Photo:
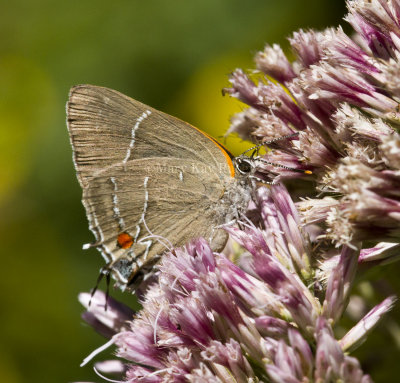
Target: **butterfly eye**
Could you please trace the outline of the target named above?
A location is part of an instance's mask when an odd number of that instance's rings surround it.
[[[240,173],[245,174],[250,173],[252,169],[251,163],[250,162],[246,160],[240,159],[241,160],[237,161],[237,169],[238,169]]]

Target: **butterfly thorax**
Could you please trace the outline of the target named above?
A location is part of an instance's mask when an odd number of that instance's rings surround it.
[[[246,175],[239,174],[234,177],[231,182],[226,184],[224,195],[216,206],[215,211],[217,217],[217,221],[221,223],[219,225],[236,223],[240,218],[240,217],[246,210],[251,199],[252,185],[251,181]]]

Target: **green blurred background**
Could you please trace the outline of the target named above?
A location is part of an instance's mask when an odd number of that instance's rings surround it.
[[[234,100],[221,96],[221,88],[227,85],[227,75],[236,67],[251,68],[253,54],[267,43],[280,43],[287,47],[285,39],[292,31],[301,28],[321,28],[339,24],[345,12],[344,0],[279,1],[255,0],[119,0],[107,2],[88,0],[73,1],[29,0],[16,0],[2,3],[0,18],[0,196],[1,270],[0,286],[1,302],[0,381],[9,383],[40,382],[100,381],[90,366],[80,369],[79,364],[92,350],[104,343],[103,339],[80,320],[82,309],[77,300],[79,291],[88,291],[94,284],[103,261],[95,250],[81,251],[81,245],[92,240],[81,202],[81,191],[75,178],[65,120],[65,105],[70,86],[87,83],[111,87],[159,109],[182,118],[217,137],[223,135],[229,125],[229,117],[242,108]],[[225,144],[235,153],[240,152],[242,143],[230,137]],[[133,297],[124,297],[126,302],[134,302]],[[112,292],[118,299],[122,294]]]

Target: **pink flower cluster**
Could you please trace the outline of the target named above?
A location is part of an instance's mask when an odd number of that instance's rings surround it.
[[[289,40],[296,59],[290,63],[279,46],[268,46],[255,57],[257,71],[248,76],[240,69],[233,73],[230,79],[232,86],[224,91],[249,105],[247,109],[233,117],[230,132],[235,132],[243,138],[259,143],[292,133],[299,132],[298,136],[289,141],[276,141],[265,157],[269,161],[294,168],[312,170],[320,190],[327,195],[323,198],[311,198],[310,187],[301,195],[308,199],[298,203],[304,224],[322,223],[329,228],[321,235],[342,245],[373,238],[375,242],[390,242],[396,245],[400,242],[400,137],[398,133],[400,118],[399,98],[400,94],[400,2],[396,0],[355,0],[347,2],[349,13],[346,18],[356,31],[352,39],[339,28],[320,32],[299,30]],[[279,169],[278,179],[311,178],[301,173]],[[273,166],[265,165],[265,173],[275,173]]]
[[[359,250],[344,246],[325,284],[319,283],[312,264],[314,255],[306,232],[302,231],[296,208],[284,186],[276,185],[270,189],[260,188],[257,194],[258,216],[255,223],[243,222],[244,229],[233,228],[229,230],[233,240],[246,250],[234,264],[235,254],[214,254],[205,240],[199,239],[164,256],[160,262],[158,279],[145,293],[142,310],[130,319],[129,309],[109,299],[108,309],[104,312],[105,296],[101,291],[96,293],[89,308],[90,294],[81,294],[81,300],[89,310],[84,317],[100,332],[112,338],[109,344],[117,345],[117,356],[125,360],[126,364],[116,364],[110,369],[110,362],[97,364],[97,369],[103,373],[121,372],[126,382],[254,382],[258,381],[285,382],[371,382],[370,378],[362,373],[358,360],[347,355],[347,351],[363,341],[385,312],[391,308],[395,298],[388,298],[374,308],[340,340],[334,337],[333,329],[346,307],[358,262]]]

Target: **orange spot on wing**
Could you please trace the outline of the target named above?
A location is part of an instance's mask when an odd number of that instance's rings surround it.
[[[118,247],[123,248],[121,249],[126,249],[130,248],[133,244],[134,242],[133,237],[129,234],[125,232],[119,234],[117,239],[117,243]]]

